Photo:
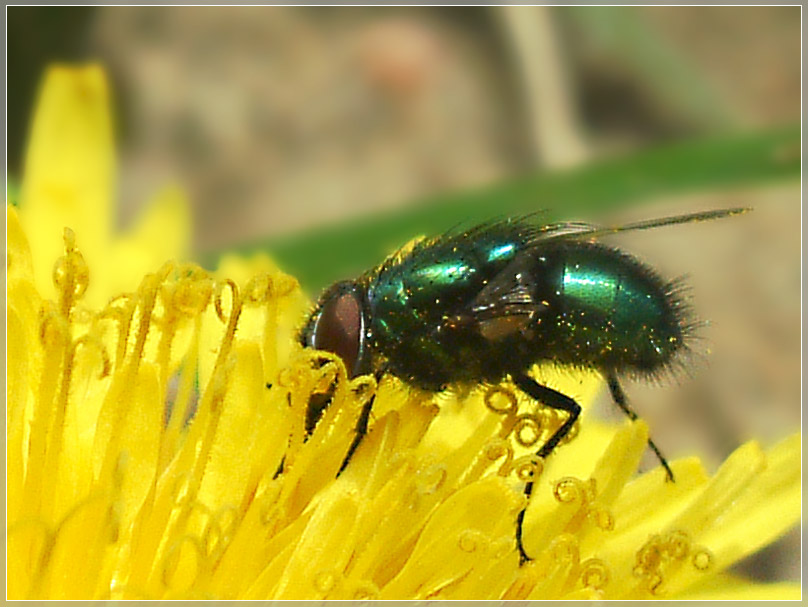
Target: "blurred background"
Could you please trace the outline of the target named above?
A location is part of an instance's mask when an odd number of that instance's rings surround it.
[[[726,220],[623,235],[613,241],[672,277],[687,274],[697,316],[707,321],[690,374],[658,387],[630,382],[627,391],[669,459],[699,451],[712,469],[737,445],[754,436],[769,445],[800,425],[800,221],[801,7],[98,7],[8,7],[7,165],[12,184],[23,176],[22,160],[29,120],[43,68],[52,61],[100,61],[108,69],[115,93],[119,147],[118,225],[124,230],[163,185],[179,182],[193,204],[194,244],[200,260],[214,265],[220,251],[266,249],[313,294],[328,282],[368,268],[413,236],[492,216],[545,209],[547,218],[617,222],[730,206],[754,206],[754,213]],[[800,579],[798,530],[740,566],[739,571],[763,580]],[[597,409],[611,415],[606,399]]]

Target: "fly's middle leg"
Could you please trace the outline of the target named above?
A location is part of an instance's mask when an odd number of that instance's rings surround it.
[[[520,374],[513,377],[514,383],[524,392],[537,401],[554,409],[567,412],[569,416],[561,426],[539,450],[536,455],[543,460],[552,453],[561,441],[568,435],[581,413],[581,407],[571,398],[551,388],[542,385],[532,378],[525,374]],[[517,517],[516,537],[520,560],[520,566],[531,559],[526,553],[523,543],[523,525],[527,505],[519,513]],[[533,481],[529,481],[525,486],[524,493],[527,499],[531,497],[534,486]]]

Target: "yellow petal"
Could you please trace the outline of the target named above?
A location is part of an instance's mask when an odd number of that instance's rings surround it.
[[[677,596],[677,599],[692,601],[714,601],[718,600],[729,601],[750,601],[801,600],[801,584],[796,582],[770,583],[762,583],[750,581],[731,575],[724,574],[715,576]]]
[[[104,588],[96,588],[100,574],[104,569],[104,560],[109,542],[115,539],[116,527],[113,513],[109,510],[107,500],[101,495],[91,497],[81,502],[65,516],[56,529],[37,583],[40,586],[31,593],[33,597],[56,599],[78,599],[85,598],[88,590],[104,592]],[[82,546],[81,558],[77,558],[76,546]]]
[[[248,484],[258,482],[252,467],[258,462],[265,463],[260,453],[267,448],[265,437],[267,430],[256,423],[260,409],[264,409],[266,388],[260,381],[254,381],[263,374],[258,344],[249,342],[236,347],[235,360],[230,371],[229,388],[222,404],[223,410],[216,432],[210,458],[199,493],[201,501],[214,511],[228,503],[235,507],[241,505],[234,499],[248,491]],[[238,449],[231,448],[235,444],[239,445]]]
[[[189,259],[191,242],[191,223],[190,210],[186,195],[179,187],[173,186],[165,188],[147,204],[133,227],[126,233],[122,234],[111,243],[108,262],[95,264],[94,280],[103,283],[106,294],[135,291],[143,274],[157,270],[168,260],[182,261]],[[96,301],[91,299],[90,302],[96,305],[103,305],[107,300]]]
[[[7,205],[7,223],[6,227],[7,249],[7,280],[22,279],[33,280],[33,266],[28,239],[20,223],[17,211],[14,207]]]
[[[800,456],[801,434],[795,434],[772,448],[766,455],[765,469],[748,483],[744,491],[720,516],[720,526],[713,526],[705,530],[701,541],[710,547],[717,560],[723,563],[734,563],[775,540],[800,521],[801,492],[800,483],[801,471]]]
[[[356,520],[359,504],[355,494],[343,486],[334,484],[332,490],[326,492],[327,498],[320,501],[294,550],[285,565],[284,572],[272,595],[280,599],[304,599],[323,598],[336,590],[343,570],[354,548],[354,540],[352,536],[356,533]]]
[[[496,549],[500,544],[500,538],[507,537],[508,545],[512,548],[513,520],[520,503],[516,493],[510,491],[502,479],[493,477],[484,479],[459,490],[442,503],[430,519],[423,531],[413,552],[403,569],[382,591],[380,598],[386,599],[419,598],[423,599],[432,597],[461,581],[474,567],[488,564],[493,557],[508,559],[515,564],[517,556],[514,550],[502,556]]]
[[[62,254],[62,234],[65,227],[71,227],[86,257],[93,260],[104,259],[109,247],[113,220],[111,198],[115,176],[115,162],[108,86],[103,70],[97,64],[78,69],[56,65],[49,68],[40,91],[27,149],[20,199],[20,218],[30,240],[37,287],[43,295],[53,299],[55,293],[51,279],[53,263]],[[103,285],[91,285],[91,294],[103,289]]]

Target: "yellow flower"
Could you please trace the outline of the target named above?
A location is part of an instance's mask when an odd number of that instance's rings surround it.
[[[83,70],[53,68],[43,90],[29,151],[20,214],[8,208],[7,526],[8,598],[120,599],[125,598],[447,598],[797,598],[796,584],[756,585],[724,574],[728,566],[776,538],[800,519],[800,435],[795,435],[765,453],[754,442],[739,448],[711,478],[695,458],[671,462],[677,481],[669,484],[660,470],[634,476],[649,433],[642,421],[614,428],[584,417],[576,435],[541,466],[528,455],[558,420],[553,411],[531,409],[508,385],[478,388],[467,394],[430,395],[413,391],[388,378],[378,386],[367,376],[348,381],[340,359],[299,348],[293,334],[308,309],[296,281],[265,260],[226,259],[214,275],[182,261],[183,248],[169,249],[176,240],[187,242],[187,216],[178,193],[163,196],[140,229],[126,238],[114,237],[109,219],[112,155],[104,75],[94,66]],[[587,403],[599,387],[596,376],[563,376],[538,368],[544,380]],[[373,426],[344,472],[336,478],[362,405],[375,395]],[[524,544],[533,561],[520,568],[514,537],[516,515],[524,507],[523,480],[538,475],[525,520]],[[335,386],[334,398],[310,437],[305,435],[304,419],[311,393]]]

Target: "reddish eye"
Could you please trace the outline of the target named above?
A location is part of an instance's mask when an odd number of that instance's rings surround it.
[[[349,377],[353,377],[359,354],[362,328],[362,318],[361,303],[356,293],[352,292],[345,292],[334,296],[325,302],[322,306],[310,339],[310,345],[314,348],[331,352],[340,356],[343,360]]]

